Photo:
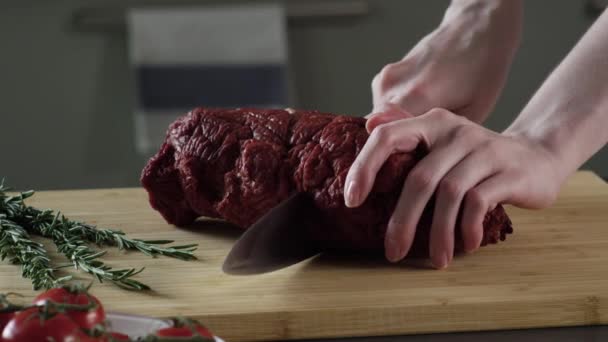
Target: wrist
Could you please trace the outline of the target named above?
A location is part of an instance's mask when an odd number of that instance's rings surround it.
[[[506,129],[502,134],[518,141],[522,142],[534,149],[540,151],[543,158],[537,161],[548,163],[548,168],[552,173],[553,178],[557,180],[557,184],[561,184],[580,166],[577,162],[576,158],[572,158],[569,154],[568,144],[571,142],[567,132],[567,127],[556,125],[550,125],[545,124],[541,125],[529,125],[528,127],[522,128],[516,126],[512,126]]]

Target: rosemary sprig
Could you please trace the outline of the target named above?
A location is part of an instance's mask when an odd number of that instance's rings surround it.
[[[19,225],[12,221],[7,219],[5,214],[0,214],[0,259],[4,260],[8,257],[11,263],[21,265],[22,277],[32,280],[34,290],[45,289],[53,287],[60,283],[71,279],[71,275],[59,278],[54,275],[55,270],[50,265],[50,260],[46,251],[43,245],[32,240],[24,229]]]
[[[122,250],[137,250],[147,255],[154,257],[160,255],[167,256],[183,260],[192,260],[196,259],[192,252],[196,250],[197,244],[191,244],[185,245],[164,247],[159,245],[168,244],[174,242],[171,240],[149,240],[133,239],[126,236],[124,232],[118,230],[102,229],[96,227],[82,222],[72,221],[68,229],[70,234],[76,234],[88,241],[96,244],[100,246],[115,246]]]
[[[64,216],[60,220],[56,215],[54,220],[50,223],[44,221],[33,226],[42,236],[52,238],[58,249],[58,251],[65,255],[73,264],[75,268],[93,275],[100,283],[105,280],[110,281],[116,285],[129,290],[150,290],[149,286],[142,283],[131,278],[143,271],[144,268],[137,270],[133,268],[115,270],[98,259],[107,253],[104,251],[96,251],[89,247],[86,242],[76,235],[70,236],[67,235],[65,225],[70,223]],[[43,216],[50,215],[51,211],[45,211],[40,214]]]
[[[92,225],[68,219],[59,212],[37,209],[26,205],[24,200],[33,195],[34,191],[28,191],[12,196],[7,196],[5,186],[0,182],[0,217],[3,221],[0,233],[0,257],[11,256],[13,263],[22,264],[23,276],[32,279],[35,288],[49,288],[69,280],[70,277],[55,278],[49,259],[42,245],[30,240],[28,233],[38,235],[52,239],[60,253],[64,254],[75,268],[91,274],[100,282],[109,281],[120,287],[130,290],[149,290],[148,286],[132,278],[144,269],[127,268],[115,270],[99,259],[107,252],[92,249],[88,244],[95,243],[100,246],[114,246],[124,250],[136,250],[153,257],[160,255],[186,260],[196,259],[193,253],[197,245],[193,244],[178,246],[160,246],[174,241],[168,240],[144,240],[128,238],[123,231],[107,229],[98,229]],[[19,245],[10,241],[3,236],[18,236]],[[14,258],[24,253],[27,257]],[[28,255],[35,252],[34,256]]]

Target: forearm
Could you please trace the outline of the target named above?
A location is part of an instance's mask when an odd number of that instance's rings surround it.
[[[523,0],[452,0],[444,16],[442,23],[446,23],[455,19],[469,16],[478,19],[485,17],[485,18],[494,19],[505,15],[513,24],[521,24],[521,15],[523,11]]]
[[[521,35],[523,22],[523,0],[453,0],[446,11],[439,29],[454,30],[462,34],[461,38],[470,42],[481,36],[488,31],[492,31],[492,48],[502,51],[501,55],[510,62],[519,43]]]
[[[541,87],[511,126],[506,130],[505,134],[524,137],[540,143],[555,157],[556,163],[559,167],[558,174],[562,181],[608,142],[608,12],[605,12],[583,37],[571,52],[554,71]]]
[[[474,63],[473,73],[478,75],[469,75],[469,81],[478,83],[478,88],[469,106],[462,108],[449,108],[477,123],[481,123],[492,111],[506,81],[508,73],[521,39],[523,24],[523,0],[453,0],[446,13],[438,29],[439,33],[444,35],[446,40],[458,41],[455,45],[457,50],[471,52],[476,51],[477,56],[471,55],[468,63]]]
[[[482,122],[494,106],[499,94],[503,87],[516,49],[520,39],[522,20],[522,0],[454,0],[448,8],[440,25],[417,43],[402,60],[386,65],[374,78],[372,82],[373,108],[369,127],[407,117],[422,115],[434,108],[445,108],[474,122]]]

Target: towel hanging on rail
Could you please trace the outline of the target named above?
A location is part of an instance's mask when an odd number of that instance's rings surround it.
[[[128,19],[131,62],[135,73],[136,99],[136,140],[138,151],[147,156],[162,143],[168,125],[191,108],[198,106],[227,107],[286,107],[288,98],[287,89],[287,54],[284,9],[275,3],[253,6],[131,9]]]

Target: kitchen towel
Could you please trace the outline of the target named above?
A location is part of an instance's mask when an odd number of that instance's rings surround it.
[[[288,100],[287,71],[287,44],[284,8],[279,4],[265,4],[219,7],[150,8],[130,9],[128,16],[130,58],[135,75],[136,98],[135,123],[135,135],[137,150],[145,156],[155,152],[163,141],[168,125],[179,116],[196,106],[225,107],[286,107]]]

